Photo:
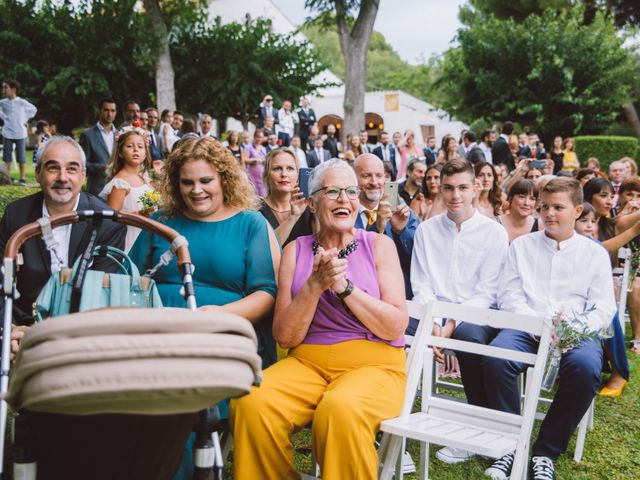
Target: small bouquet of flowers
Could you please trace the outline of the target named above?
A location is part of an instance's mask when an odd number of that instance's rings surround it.
[[[155,212],[161,204],[162,200],[161,196],[159,192],[155,190],[146,192],[139,197],[138,201],[142,208],[140,214],[148,216]]]
[[[550,351],[546,366],[542,384],[542,389],[546,391],[551,391],[559,374],[561,358],[562,354],[573,348],[577,347],[587,340],[599,340],[608,338],[612,336],[610,329],[603,329],[595,331],[589,329],[589,325],[587,321],[589,314],[596,310],[596,306],[594,305],[579,313],[572,310],[570,315],[563,310],[558,311],[553,318],[553,326]]]

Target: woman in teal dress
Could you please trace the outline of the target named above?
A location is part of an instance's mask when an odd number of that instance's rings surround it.
[[[256,211],[257,198],[248,178],[229,151],[209,136],[181,141],[177,144],[165,163],[162,184],[165,207],[152,217],[181,233],[188,241],[192,262],[195,267],[193,277],[197,304],[201,310],[221,310],[240,315],[253,323],[259,338],[259,352],[263,360],[263,369],[275,361],[275,344],[271,331],[271,317],[277,285],[276,278],[280,257],[280,251],[275,235],[262,215]],[[170,247],[167,241],[151,233],[143,231],[128,254],[138,268],[145,271],[159,264],[160,256]],[[163,304],[170,307],[187,307],[186,303],[180,292],[182,283],[174,258],[169,265],[159,268],[154,275]],[[181,469],[176,478],[189,478],[192,467],[189,441]],[[226,418],[227,402],[219,404],[221,417]]]
[[[198,306],[205,310],[219,309],[238,314],[253,323],[260,340],[260,353],[266,365],[275,362],[275,343],[271,334],[271,325],[263,325],[262,320],[269,319],[273,307],[276,288],[276,272],[281,254],[275,236],[263,217],[254,209],[257,203],[253,188],[233,157],[218,141],[205,137],[181,142],[166,161],[162,187],[166,203],[164,209],[154,214],[153,218],[180,232],[187,240],[195,269],[193,277]],[[170,247],[167,241],[149,232],[143,231],[129,254],[135,264],[144,272],[159,263],[160,257]],[[174,258],[169,265],[160,268],[154,275],[164,307],[187,307],[186,302],[180,293],[181,279]]]

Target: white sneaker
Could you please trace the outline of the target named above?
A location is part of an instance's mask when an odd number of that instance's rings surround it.
[[[476,455],[473,453],[462,449],[458,449],[450,447],[444,447],[436,452],[436,458],[445,463],[451,464],[455,464],[464,462],[474,457]]]
[[[405,451],[403,455],[402,464],[402,470],[403,474],[408,474],[415,473],[416,471],[416,467],[414,462],[411,456],[408,451]]]

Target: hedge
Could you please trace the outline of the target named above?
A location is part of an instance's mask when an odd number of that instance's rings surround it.
[[[0,218],[4,213],[4,211],[7,204],[13,201],[33,193],[38,192],[41,188],[37,188],[18,186],[0,186]]]
[[[589,157],[595,157],[599,160],[602,170],[606,171],[610,163],[621,158],[626,156],[638,159],[639,147],[637,137],[617,136],[577,136],[575,139],[576,152],[582,166],[584,165]]]

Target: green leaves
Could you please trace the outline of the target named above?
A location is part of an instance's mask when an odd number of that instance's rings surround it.
[[[39,116],[54,120],[62,131],[69,131],[79,124],[94,120],[94,110],[99,98],[112,96],[120,102],[130,98],[146,103],[153,88],[153,71],[154,59],[151,53],[153,41],[146,31],[143,14],[134,10],[136,0],[101,0],[74,2],[0,0],[0,60],[6,77],[16,77],[23,85],[22,95],[39,106]]]
[[[176,71],[176,85],[178,101],[182,108],[194,112],[208,112],[218,119],[224,119],[229,116],[235,117],[244,122],[248,121],[266,93],[274,95],[276,106],[286,99],[292,101],[295,106],[299,97],[308,93],[322,85],[314,83],[314,77],[325,68],[310,43],[296,38],[295,34],[281,35],[272,31],[270,20],[258,19],[247,24],[234,23],[223,25],[216,23],[211,27],[206,27],[195,34],[191,28],[177,31],[172,44],[172,54]]]
[[[459,31],[459,47],[448,52],[445,57],[443,78],[437,83],[445,91],[445,108],[467,122],[482,117],[496,121],[513,120],[536,131],[546,139],[555,134],[565,135],[598,133],[604,130],[617,116],[628,95],[633,73],[632,53],[624,45],[612,21],[598,14],[590,25],[583,25],[583,11],[577,8],[559,13],[548,9],[542,16],[530,15],[520,22],[512,19],[500,20],[491,16],[483,16],[483,20]]]

